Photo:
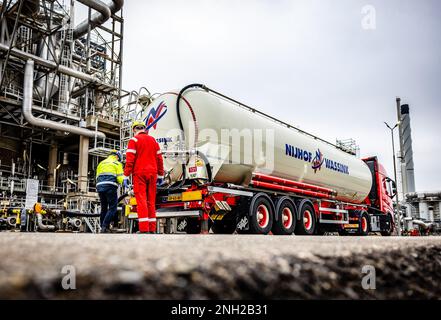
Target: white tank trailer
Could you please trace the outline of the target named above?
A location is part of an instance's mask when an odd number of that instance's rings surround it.
[[[253,173],[261,173],[280,178],[292,180],[331,189],[336,192],[336,200],[358,204],[363,203],[372,188],[372,175],[367,165],[356,157],[339,149],[334,145],[215,92],[201,88],[189,88],[181,95],[179,91],[172,91],[159,96],[148,108],[143,116],[148,126],[149,134],[156,138],[164,152],[165,166],[170,184],[183,180],[183,169],[188,180],[206,180],[209,174],[204,162],[208,161],[212,170],[211,175],[214,183],[227,183],[248,186],[251,181]],[[184,161],[183,154],[190,154]],[[181,96],[178,112],[178,96]],[[179,119],[181,117],[182,131]]]

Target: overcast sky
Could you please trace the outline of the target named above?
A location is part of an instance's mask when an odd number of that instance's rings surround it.
[[[181,88],[189,83],[199,82],[332,142],[337,138],[355,138],[360,146],[362,156],[377,155],[393,177],[392,155],[390,135],[382,121],[397,123],[395,101],[398,95],[411,106],[417,190],[441,190],[441,170],[438,164],[441,153],[441,106],[439,101],[441,92],[441,0],[375,0],[369,1],[337,0],[266,0],[155,0],[141,1],[127,0],[124,8],[125,26],[124,89],[136,90],[145,85],[155,93]],[[376,30],[365,30],[362,26],[363,17],[362,8],[370,4],[376,9]]]

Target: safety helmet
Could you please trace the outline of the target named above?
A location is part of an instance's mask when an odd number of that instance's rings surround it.
[[[141,127],[146,128],[146,124],[144,122],[140,121],[134,121],[133,125],[132,126],[132,130],[133,130],[137,127]]]
[[[122,152],[121,152],[117,150],[112,150],[110,154],[111,156],[115,156],[117,157],[119,162],[122,162],[123,160],[123,156]]]

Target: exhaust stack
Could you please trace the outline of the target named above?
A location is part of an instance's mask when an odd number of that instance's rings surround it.
[[[401,165],[401,170],[403,190],[403,199],[405,199],[405,195],[409,193],[414,193],[416,190],[415,185],[414,164],[413,157],[412,136],[410,114],[410,108],[408,104],[401,105],[401,99],[397,98],[397,107],[398,119],[401,124],[399,128],[400,141]]]

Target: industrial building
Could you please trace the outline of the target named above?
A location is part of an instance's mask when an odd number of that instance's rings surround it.
[[[410,110],[409,104],[401,104],[401,99],[397,98],[397,111],[399,127],[399,134],[400,150],[398,154],[400,175],[399,180],[401,187],[401,198],[402,214],[404,218],[403,224],[406,232],[411,232],[418,229],[425,233],[429,231],[441,230],[441,218],[440,214],[441,192],[417,192],[415,184],[415,173],[413,157],[412,136]]]
[[[122,90],[124,18],[122,12],[124,0],[113,0],[106,4],[100,1],[90,0],[2,0],[0,6],[0,209],[13,208],[32,209],[37,199],[45,208],[71,210],[91,214],[96,213],[98,199],[95,191],[94,170],[100,158],[112,149],[119,149],[121,145],[121,134],[131,134],[124,126],[124,120],[134,115],[126,113],[134,103],[123,105],[123,99],[133,97]],[[75,25],[75,14],[79,9],[88,11],[88,18]]]

